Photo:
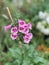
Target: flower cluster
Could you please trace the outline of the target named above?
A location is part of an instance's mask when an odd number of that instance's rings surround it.
[[[11,28],[11,36],[10,36],[12,40],[15,40],[18,36],[18,28],[19,27],[15,26]]]
[[[39,13],[39,17],[42,21],[37,23],[37,24],[36,28],[41,32],[46,35],[49,35],[49,14],[45,12],[40,11]]]
[[[23,37],[24,43],[29,43],[33,36],[32,33],[29,32],[30,29],[32,29],[32,25],[29,23],[25,23],[25,21],[24,20],[20,20],[19,18],[18,22],[18,26],[10,27],[12,26],[10,25],[5,26],[5,30],[9,30],[11,28],[11,35],[10,36],[12,40],[15,40],[19,35],[18,34],[19,32],[23,34],[24,36]]]

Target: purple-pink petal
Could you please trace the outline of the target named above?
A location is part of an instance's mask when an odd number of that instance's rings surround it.
[[[24,33],[22,34],[27,34],[29,31],[29,29],[23,27],[19,27],[19,32]]]
[[[24,43],[29,43],[30,41],[30,39],[28,37],[24,36],[23,37]]]
[[[4,26],[4,30],[6,31],[10,29],[12,25],[10,24],[6,26]]]
[[[11,33],[18,33],[18,28],[19,27],[15,26],[11,28]]]
[[[24,26],[25,22],[24,20],[19,19],[18,22],[19,27],[22,26]]]
[[[11,39],[14,40],[18,37],[18,34],[14,33],[10,35]]]
[[[23,37],[24,43],[29,43],[31,40],[33,36],[32,33],[28,33],[24,36]]]
[[[31,38],[29,39],[32,39],[33,35],[32,33],[28,33],[24,36]]]

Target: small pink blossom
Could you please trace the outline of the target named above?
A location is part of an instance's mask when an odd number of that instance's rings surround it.
[[[25,28],[24,29],[23,33],[26,34],[28,34],[29,30],[30,29]]]
[[[25,23],[23,27],[27,29],[29,29],[28,24]]]
[[[14,33],[10,35],[11,39],[14,40],[18,37],[18,34]]]
[[[18,28],[19,27],[15,26],[11,28],[11,33],[18,33]]]
[[[6,31],[10,29],[12,25],[10,24],[4,27],[5,32]]]
[[[29,33],[24,36],[23,37],[24,43],[29,43],[33,36],[32,33]]]
[[[24,29],[24,27],[19,27],[19,32],[23,33]]]
[[[24,26],[25,22],[24,20],[20,20],[19,18],[18,23],[19,27],[22,26]]]
[[[27,44],[31,41],[30,40],[28,37],[24,36],[23,36],[24,43],[28,43]]]
[[[33,35],[32,33],[29,33],[24,36],[29,37],[29,39],[32,39]]]
[[[24,33],[22,34],[27,34],[29,31],[29,29],[23,27],[19,27],[19,32]]]

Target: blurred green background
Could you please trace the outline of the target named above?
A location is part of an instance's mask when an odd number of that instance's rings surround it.
[[[49,36],[47,36],[43,34],[39,31],[36,29],[36,25],[38,21],[41,21],[38,16],[39,11],[45,11],[49,13],[49,0],[0,0],[0,65],[49,65],[49,50],[47,52],[47,49],[49,49],[49,40]],[[10,39],[10,35],[9,31],[7,32],[4,31],[4,26],[5,26],[11,23],[11,21],[8,13],[6,9],[7,6],[10,10],[12,17],[14,21],[14,24],[16,24],[18,19],[22,19],[26,21],[26,22],[30,21],[32,24],[32,30],[31,31],[33,34],[34,35],[32,40],[31,41],[29,45],[25,44],[20,40],[19,42],[19,40],[13,41]],[[42,47],[44,49],[40,50],[38,50]]]

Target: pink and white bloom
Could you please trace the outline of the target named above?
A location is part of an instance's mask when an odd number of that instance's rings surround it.
[[[33,35],[32,33],[27,33],[29,34],[24,35],[30,39],[32,39]]]
[[[18,37],[18,34],[14,33],[10,35],[11,39],[14,40]]]
[[[29,29],[23,27],[19,27],[19,32],[24,33],[22,34],[27,34],[29,31]]]
[[[33,36],[32,33],[29,33],[24,36],[23,37],[24,43],[29,43]]]
[[[4,30],[6,31],[10,29],[12,25],[10,24],[6,26],[4,26]]]
[[[11,28],[11,33],[18,33],[18,28],[19,27],[15,26]]]
[[[19,27],[20,27],[24,26],[25,22],[24,20],[19,19],[18,22]]]
[[[24,36],[23,36],[24,43],[28,43],[27,44],[31,41],[30,40],[28,37]]]

